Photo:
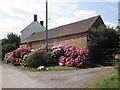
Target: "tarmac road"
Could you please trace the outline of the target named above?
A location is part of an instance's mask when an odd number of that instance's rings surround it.
[[[109,74],[113,73],[115,69],[112,67],[102,67],[94,68],[84,69],[69,71],[55,71],[39,72],[33,72],[25,71],[18,69],[15,67],[10,65],[4,64],[2,66],[2,88],[79,88],[85,86],[85,82],[86,83],[90,80],[92,80],[98,77],[102,77]],[[1,70],[1,66],[0,64],[0,68]]]

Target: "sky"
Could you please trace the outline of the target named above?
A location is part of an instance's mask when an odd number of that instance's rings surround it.
[[[105,24],[108,26],[114,27],[118,25],[118,1],[120,0],[48,0],[48,27],[49,29],[52,28],[67,24],[85,19],[89,18],[94,16],[101,15],[102,18]],[[34,14],[37,14],[38,18],[38,22],[42,20],[44,21],[44,27],[45,25],[45,0],[0,0],[0,39],[4,38],[6,37],[8,33],[12,32],[17,34],[20,35],[20,31],[21,31],[31,23],[33,22],[33,18]]]

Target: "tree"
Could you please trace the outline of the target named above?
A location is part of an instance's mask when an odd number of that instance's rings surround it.
[[[3,59],[5,54],[14,50],[19,47],[20,41],[20,36],[16,35],[18,34],[11,33],[7,35],[7,38],[2,39],[2,59]]]
[[[18,46],[19,48],[20,40],[20,36],[17,35],[13,33],[11,33],[7,35],[7,39],[9,43],[15,43],[17,48]]]
[[[120,55],[120,26],[118,29],[117,27],[117,32],[119,36],[119,44],[117,53],[119,53]]]
[[[88,40],[88,47],[91,53],[91,56],[94,61],[96,58],[95,59],[96,53],[100,52],[100,50],[105,49],[103,50],[108,49],[112,49],[113,50],[112,53],[115,53],[114,49],[115,51],[116,47],[117,49],[119,45],[119,35],[115,29],[107,27],[101,26],[97,29],[91,29],[90,33],[89,31]]]
[[[91,48],[98,49],[102,49],[117,48],[119,44],[118,40],[119,42],[119,35],[116,30],[112,28],[108,28],[101,26],[97,29],[92,29],[89,34],[89,37],[88,42],[89,40],[88,47]]]

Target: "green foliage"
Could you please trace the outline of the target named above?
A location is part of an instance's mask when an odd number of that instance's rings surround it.
[[[118,79],[118,73],[117,72],[113,72],[113,73],[103,78],[102,76],[102,78],[98,78],[90,82],[89,81],[88,88],[116,88],[117,89],[119,84]]]
[[[72,70],[80,70],[80,69],[76,67],[72,67],[62,66],[52,66],[48,67],[49,71],[59,71]]]
[[[112,48],[117,48],[119,43],[118,44],[119,38],[119,36],[117,32],[115,32],[117,31],[111,28],[108,28],[100,26],[98,29],[93,29],[91,30],[89,36],[89,40],[88,38],[89,42],[88,47],[91,49],[102,49],[100,48],[104,49],[109,48],[107,49]]]
[[[4,38],[3,40],[2,38],[2,45],[4,45],[8,43],[8,39]]]
[[[117,31],[117,32],[119,36],[119,45],[118,49],[116,53],[119,54],[120,54],[120,27]]]
[[[99,52],[103,49],[114,49],[118,48],[119,44],[119,35],[116,30],[112,28],[108,28],[103,26],[101,26],[97,29],[91,29],[90,33],[89,31],[88,40],[88,47],[90,51],[90,56],[93,61],[97,58],[95,58],[96,54],[97,53]],[[113,53],[117,52],[113,50],[112,53]]]
[[[16,67],[22,70],[34,72],[37,72],[38,71],[37,68],[33,68],[27,67],[23,65],[21,65]]]
[[[14,43],[8,43],[2,46],[2,51],[6,53],[11,51],[15,49],[16,49],[16,44]]]
[[[48,55],[49,54],[51,56],[49,60],[49,64],[52,65],[58,65],[58,61],[60,57],[64,55],[64,51],[63,48],[61,48],[58,50],[54,49],[49,51]]]
[[[62,66],[48,66],[48,68],[47,66],[48,70],[43,70],[39,71],[39,72],[47,71],[62,71],[75,70],[80,70],[80,69],[76,67],[72,67]],[[23,66],[25,65],[16,66],[19,67],[17,68],[24,70],[34,72],[38,72],[38,69],[37,71],[37,68],[27,67]]]
[[[57,65],[58,61],[58,60],[53,58],[52,56],[51,58],[51,50],[48,50],[48,52],[46,56],[47,61],[46,64],[48,66],[52,66]]]
[[[7,35],[8,42],[11,43],[16,43],[16,47],[19,47],[20,40],[20,36],[17,35],[13,33],[11,33]]]
[[[34,52],[33,52],[29,55],[28,56],[26,60],[26,64],[29,68],[30,67],[36,68],[40,66],[45,66],[48,60],[47,59],[48,55],[47,57],[46,54],[45,50],[39,50]]]
[[[2,39],[2,59],[3,59],[5,54],[9,52],[14,50],[19,47],[20,41],[20,36],[16,35],[18,34],[11,33],[7,35],[7,38]]]

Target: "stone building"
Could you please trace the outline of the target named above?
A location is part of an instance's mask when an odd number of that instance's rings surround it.
[[[87,48],[88,42],[88,36],[89,32],[91,29],[92,28],[97,28],[101,25],[102,25],[106,26],[105,25],[100,15],[96,16],[86,19],[76,22],[61,26],[48,30],[48,43],[49,47],[61,45],[73,45],[79,48]],[[32,49],[45,48],[45,31],[41,31],[43,32],[38,32],[33,34],[30,36],[25,40],[21,42],[21,47]]]

